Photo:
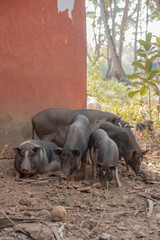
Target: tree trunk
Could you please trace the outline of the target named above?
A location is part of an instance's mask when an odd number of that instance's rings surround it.
[[[123,44],[123,43],[125,39],[125,26],[127,19],[128,13],[128,9],[130,1],[131,0],[126,0],[124,11],[123,16],[122,22],[120,30],[120,35],[119,50],[119,58],[121,63],[122,58]]]
[[[116,0],[114,0],[114,6],[112,9],[112,0],[109,0],[110,8],[110,13],[112,21],[112,36],[114,44],[114,46],[116,41],[115,40],[115,24],[116,12],[116,8],[117,4]]]
[[[104,24],[105,32],[108,42],[108,45],[110,50],[113,63],[114,69],[114,76],[119,80],[126,79],[126,75],[122,67],[118,56],[116,50],[112,37],[110,33],[110,31],[108,23],[108,17],[107,13],[105,9],[104,0],[100,0],[100,7],[102,19]]]
[[[110,56],[110,53],[108,45],[107,47],[107,57],[108,67],[107,72],[105,76],[105,80],[107,80],[111,78],[113,74],[111,73],[113,72],[112,69],[112,60]]]
[[[135,28],[135,36],[134,51],[134,61],[137,61],[137,52],[136,54],[137,48],[137,41],[138,29],[139,17],[140,5],[140,1],[142,0],[138,0],[137,9],[136,25]],[[134,69],[134,73],[135,73],[137,69],[135,66]]]
[[[146,36],[148,32],[148,20],[149,16],[148,12],[149,4],[149,0],[147,0],[146,5],[146,34],[145,32]]]

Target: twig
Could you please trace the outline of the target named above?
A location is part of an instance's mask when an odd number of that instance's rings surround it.
[[[156,200],[148,196],[144,195],[140,193],[137,193],[139,196],[149,199],[156,202]]]
[[[149,216],[148,218],[147,207],[147,200],[149,199],[145,198],[145,210],[146,220],[148,224],[148,227],[150,227]]]
[[[5,169],[1,167],[0,168],[1,169],[5,172],[6,175],[7,173],[6,169]]]
[[[52,229],[53,229],[54,235],[56,239],[57,240],[61,240],[61,239],[57,230],[54,226]]]
[[[152,181],[146,181],[146,183],[156,184],[160,184],[160,182]]]
[[[87,187],[83,188],[80,188],[76,189],[77,191],[84,192],[89,192],[91,189],[91,187]]]
[[[101,217],[98,222],[95,226],[85,238],[86,239],[89,237],[98,226],[102,220],[104,216],[106,208],[106,205],[104,209],[104,210],[101,216]]]
[[[0,154],[0,159],[1,159],[5,151],[8,146],[9,145],[5,145]]]
[[[30,237],[33,239],[29,233],[22,229],[16,224],[15,225],[14,221],[11,220],[3,210],[3,214],[13,225],[13,226],[17,227],[20,231],[21,232]]]
[[[92,187],[91,190],[93,193],[98,199],[99,201],[100,199],[98,195],[97,195],[93,189]]]
[[[150,217],[152,213],[154,205],[154,203],[151,199],[147,199],[148,201],[149,206],[148,217]]]
[[[12,157],[7,157],[3,156],[3,158],[1,155],[0,160],[10,160],[14,158]]]

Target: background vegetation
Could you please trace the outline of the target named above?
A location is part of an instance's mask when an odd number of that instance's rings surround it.
[[[121,116],[126,120],[133,124],[138,121],[143,121],[149,119],[154,120],[155,125],[159,124],[159,107],[160,103],[159,96],[160,71],[159,67],[160,51],[160,40],[159,36],[155,36],[148,32],[148,26],[150,22],[159,20],[159,14],[157,6],[155,2],[150,0],[145,1],[141,0],[136,1],[104,0],[90,0],[87,16],[92,22],[93,37],[92,42],[88,42],[88,61],[87,63],[88,95],[96,97],[101,104],[103,110],[112,112]],[[132,28],[133,41],[128,42],[126,38],[127,34]],[[147,89],[149,91],[150,99],[147,94]],[[144,46],[148,44],[150,45],[148,47]]]

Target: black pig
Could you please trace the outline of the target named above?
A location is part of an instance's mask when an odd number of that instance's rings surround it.
[[[118,148],[114,141],[108,137],[108,134],[102,129],[95,129],[90,136],[89,143],[89,150],[92,163],[92,175],[95,180],[96,176],[96,167],[98,164],[99,170],[99,174],[100,182],[101,182],[103,186],[108,188],[108,182],[112,180],[114,176],[118,187],[122,187],[118,177],[118,172],[117,168],[118,164],[119,156]]]

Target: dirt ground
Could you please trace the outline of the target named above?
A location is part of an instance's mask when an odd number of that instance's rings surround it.
[[[77,172],[74,183],[73,183],[62,178],[59,172],[37,175],[31,178],[15,179],[15,172],[13,164],[14,159],[0,159],[0,240],[18,240],[22,239],[53,240],[79,240],[90,239],[94,240],[99,239],[126,240],[135,239],[156,240],[160,239],[160,158],[157,141],[155,146],[153,142],[150,150],[145,157],[141,168],[142,170],[140,175],[135,177],[132,171],[127,172],[124,161],[119,163],[119,177],[123,188],[117,188],[115,181],[111,181],[109,185],[109,189],[102,189],[99,183],[93,184],[91,173],[91,165],[87,165],[89,176],[89,180],[82,180],[81,172]],[[50,215],[52,208],[58,205],[63,206],[67,212],[67,220],[63,222],[53,222]],[[144,141],[138,143],[144,148]]]

